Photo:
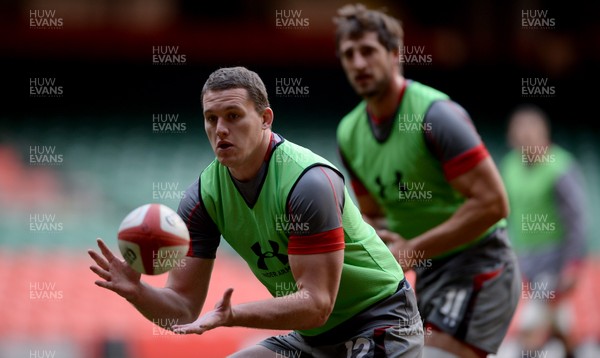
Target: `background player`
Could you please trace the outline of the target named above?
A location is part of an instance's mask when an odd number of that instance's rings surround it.
[[[202,91],[205,131],[217,157],[187,190],[179,206],[179,213],[187,223],[191,237],[191,247],[185,268],[171,270],[165,288],[154,288],[140,281],[140,276],[113,255],[102,241],[98,243],[103,255],[89,251],[96,264],[91,268],[101,279],[95,283],[128,299],[147,319],[181,323],[167,328],[183,333],[202,333],[221,326],[237,326],[294,331],[288,335],[273,337],[237,353],[234,357],[262,357],[311,355],[317,357],[344,357],[358,354],[362,357],[420,357],[422,352],[423,332],[414,294],[393,256],[377,236],[375,230],[364,222],[345,189],[342,175],[328,161],[272,132],[273,115],[264,84],[257,74],[242,67],[219,69],[210,75]],[[232,305],[232,289],[228,289],[215,309],[198,318],[207,293],[214,260],[221,235],[248,264],[255,275],[274,297],[268,300]]]
[[[416,269],[416,289],[421,316],[433,332],[425,337],[425,357],[480,357],[496,352],[507,330],[519,298],[520,278],[515,257],[506,234],[504,217],[508,214],[508,204],[504,187],[495,165],[466,111],[440,91],[403,77],[400,62],[403,34],[399,21],[379,11],[369,10],[360,4],[343,6],[336,17],[336,45],[342,66],[352,87],[364,100],[340,121],[337,134],[340,153],[352,180],[352,185],[362,213],[374,225],[381,229],[380,234],[405,269]]]
[[[586,222],[585,185],[578,163],[571,153],[551,141],[549,119],[542,109],[532,104],[525,104],[516,108],[510,117],[507,138],[512,149],[501,161],[501,172],[508,192],[511,211],[508,222],[509,234],[518,257],[524,281],[523,288],[527,299],[517,328],[520,350],[545,350],[557,353],[558,349],[544,349],[551,345],[564,345],[561,349],[572,354],[572,348],[568,339],[567,322],[558,322],[559,317],[556,313],[566,297],[574,288],[585,257],[586,243]]]

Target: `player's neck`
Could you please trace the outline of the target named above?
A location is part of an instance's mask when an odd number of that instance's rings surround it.
[[[251,155],[245,163],[235,168],[230,167],[229,170],[232,176],[239,181],[243,182],[252,180],[259,172],[271,149],[272,133],[273,132],[269,129],[263,131],[262,139],[257,149]]]
[[[406,80],[400,74],[393,77],[387,90],[382,95],[367,99],[367,107],[370,114],[374,120],[380,122],[393,117],[396,112],[401,99],[400,97],[403,92]]]

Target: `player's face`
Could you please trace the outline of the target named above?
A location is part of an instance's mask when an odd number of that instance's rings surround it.
[[[510,122],[509,133],[509,142],[512,147],[516,148],[520,148],[524,146],[540,146],[547,145],[549,141],[549,136],[548,129],[543,121],[536,113],[530,112],[521,112],[514,115]]]
[[[218,91],[207,91],[203,97],[204,119],[205,130],[213,150],[219,162],[231,169],[239,169],[247,165],[253,165],[255,160],[262,160],[260,152],[264,134],[263,116],[256,111],[254,104],[249,98],[246,88],[235,88]]]
[[[383,94],[387,89],[395,74],[398,70],[398,64],[399,58],[396,51],[389,51],[378,41],[377,32],[366,32],[363,36],[353,39],[346,37],[341,40],[339,46],[342,66],[350,83],[356,92],[361,96],[367,98],[376,97]]]

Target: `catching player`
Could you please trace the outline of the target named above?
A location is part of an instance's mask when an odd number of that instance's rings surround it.
[[[405,279],[401,268],[373,228],[365,223],[345,188],[342,175],[332,164],[307,149],[294,144],[271,131],[274,116],[269,104],[264,84],[257,74],[242,67],[221,68],[210,75],[202,91],[205,130],[216,156],[215,160],[203,170],[198,180],[188,188],[178,210],[190,230],[191,245],[185,268],[171,270],[165,288],[154,288],[140,281],[140,276],[113,255],[103,242],[99,241],[103,256],[90,249],[90,254],[96,263],[92,269],[101,279],[95,283],[128,299],[147,319],[174,319],[181,323],[168,328],[181,333],[202,333],[221,326],[237,326],[294,331],[287,335],[274,337],[232,355],[236,357],[312,356],[317,357],[421,357],[423,342],[423,330],[414,292]],[[221,235],[248,264],[254,274],[273,295],[272,299],[235,305],[231,303],[233,289],[228,289],[215,309],[199,317],[206,295]]]

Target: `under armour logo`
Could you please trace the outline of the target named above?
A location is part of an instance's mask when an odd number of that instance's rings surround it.
[[[385,186],[382,181],[380,176],[376,176],[375,182],[379,188],[379,196],[383,199],[385,199]],[[395,172],[396,181],[401,191],[405,191],[407,190],[404,184],[401,183],[403,174],[399,171]],[[393,186],[396,187],[396,185]]]
[[[288,256],[283,254],[279,254],[279,245],[277,242],[269,240],[269,243],[271,247],[272,251],[262,252],[261,245],[257,242],[252,245],[251,249],[259,258],[257,262],[258,267],[263,270],[268,270],[268,266],[266,264],[265,259],[274,257],[278,259],[282,264],[288,264]]]
[[[375,180],[375,181],[379,188],[379,195],[383,200],[385,197],[385,193],[384,195],[385,188],[381,180],[381,177],[379,176],[377,176]]]

